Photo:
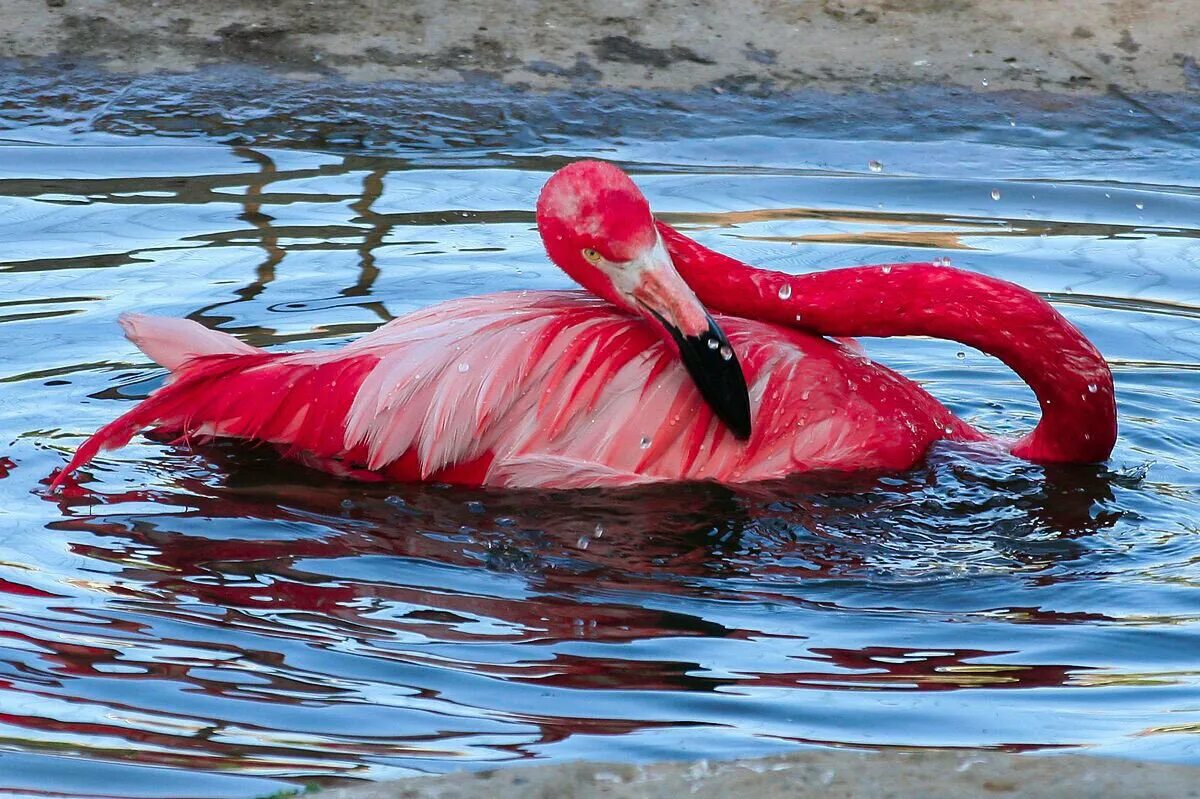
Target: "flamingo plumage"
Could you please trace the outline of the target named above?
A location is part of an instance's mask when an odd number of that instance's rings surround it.
[[[576,488],[674,480],[759,481],[811,470],[901,470],[917,464],[934,441],[989,441],[913,382],[829,337],[921,335],[957,340],[1000,358],[1032,387],[1043,414],[1032,433],[1005,446],[1016,456],[1039,462],[1095,462],[1107,458],[1116,440],[1116,416],[1111,372],[1101,355],[1080,332],[1040,297],[1014,284],[961,270],[919,263],[850,268],[798,276],[758,269],[714,252],[655,219],[636,185],[614,165],[585,161],[566,166],[550,178],[538,199],[537,223],[550,258],[588,291],[512,292],[448,301],[399,318],[336,351],[283,353],[260,350],[194,322],[137,315],[121,318],[127,337],[172,374],[168,384],[86,440],[51,485],[56,487],[100,451],[125,445],[138,431],[151,427],[187,440],[220,437],[269,443],[286,456],[334,474],[368,480],[425,480],[467,485]]]

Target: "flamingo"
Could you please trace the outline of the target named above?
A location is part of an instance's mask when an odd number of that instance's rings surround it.
[[[267,352],[191,321],[130,314],[120,320],[126,334],[146,355],[171,372],[169,383],[87,439],[52,482],[52,490],[100,451],[122,446],[149,426],[186,442],[217,437],[265,442],[285,456],[333,474],[365,480],[430,481],[473,486],[581,488],[675,480],[760,481],[811,470],[904,470],[918,463],[934,441],[993,442],[1019,457],[1041,463],[1086,463],[1106,460],[1115,443],[1117,428],[1112,375],[1100,352],[1073,326],[1037,294],[999,279],[927,262],[854,267],[798,276],[759,269],[712,251],[655,218],[644,195],[620,168],[603,162],[580,160],[552,174],[537,200],[537,227],[550,259],[587,291],[514,291],[452,300],[401,317],[335,351]],[[998,357],[1031,387],[1041,407],[1040,422],[1016,442],[995,440],[960,419],[916,383],[867,358],[851,344],[829,338],[906,336],[949,338]]]

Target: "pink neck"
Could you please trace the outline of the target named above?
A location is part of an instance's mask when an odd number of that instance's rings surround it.
[[[706,306],[717,312],[802,329],[822,335],[880,337],[915,335],[954,340],[999,358],[1033,389],[1043,414],[1035,429],[1011,447],[1014,455],[1038,462],[1088,463],[1106,460],[1114,446],[1117,428],[1113,383],[1109,367],[1094,346],[1069,322],[1036,294],[1011,283],[979,274],[923,263],[847,268],[797,276],[758,269],[708,249],[660,222],[658,228],[680,274]]]

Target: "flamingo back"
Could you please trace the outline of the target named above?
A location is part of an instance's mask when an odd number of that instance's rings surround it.
[[[581,292],[512,292],[447,302],[401,317],[339,350],[272,354],[183,329],[177,331],[192,344],[188,357],[178,357],[159,335],[147,351],[175,370],[171,383],[85,442],[67,472],[102,449],[124,444],[139,429],[152,426],[183,436],[232,437],[272,443],[287,455],[332,472],[374,479],[430,480],[515,487],[625,485],[661,480],[702,479],[736,482],[770,479],[809,469],[897,469],[915,464],[935,439],[981,437],[915,384],[837,342],[769,324],[733,317],[718,318],[745,370],[754,420],[751,440],[738,442],[712,413],[670,347],[646,323]]]

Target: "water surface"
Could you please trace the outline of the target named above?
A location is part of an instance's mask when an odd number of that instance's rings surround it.
[[[0,334],[0,796],[249,797],[304,783],[389,777],[540,760],[735,757],[813,747],[1059,750],[1200,764],[1200,477],[1196,474],[1200,293],[1200,151],[1184,134],[1186,112],[1168,98],[1072,100],[923,93],[904,98],[528,97],[479,87],[437,91],[149,78],[131,82],[9,74],[0,86]],[[530,208],[549,172],[574,156],[606,156],[629,169],[662,215],[713,247],[762,266],[799,273],[848,264],[941,259],[1040,291],[1095,341],[1114,366],[1122,429],[1114,459],[1102,466],[1045,468],[961,446],[939,445],[922,466],[902,474],[798,478],[764,487],[675,486],[617,492],[495,492],[419,486],[361,487],[284,465],[263,452],[222,445],[195,452],[143,439],[90,465],[83,493],[47,497],[42,481],[86,435],[161,384],[163,373],[120,336],[114,319],[126,309],[193,318],[266,347],[334,347],[397,315],[443,299],[499,290],[567,287],[538,244]],[[977,426],[1011,435],[1037,420],[1033,395],[996,361],[950,342],[867,341],[869,353],[916,379]]]

